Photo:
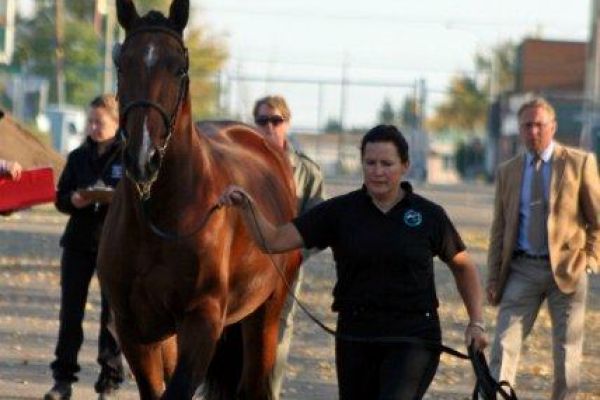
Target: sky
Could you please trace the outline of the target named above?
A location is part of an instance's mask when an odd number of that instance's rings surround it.
[[[223,103],[241,115],[248,116],[256,97],[271,93],[283,94],[291,105],[294,125],[301,128],[313,128],[332,118],[339,120],[342,114],[345,126],[369,126],[376,123],[378,111],[386,97],[399,109],[405,96],[414,92],[415,82],[425,80],[427,112],[431,113],[436,105],[443,101],[451,78],[457,74],[475,75],[474,57],[477,52],[489,52],[494,45],[509,40],[519,43],[525,36],[535,35],[543,39],[587,41],[589,34],[590,0],[282,0],[192,0],[196,19],[228,44],[230,55],[226,76],[241,76],[248,80],[229,84],[230,91]],[[345,75],[347,80],[361,85],[347,85],[343,101],[339,84]],[[277,82],[283,78],[293,83]],[[314,81],[336,82],[319,84]],[[312,83],[295,83],[295,81],[308,81]]]
[[[590,0],[306,0],[191,0],[193,15],[192,23],[206,27],[209,34],[226,44],[230,58],[220,80],[224,89],[220,104],[239,117],[248,121],[255,98],[268,94],[280,94],[286,96],[293,115],[292,126],[299,130],[315,130],[329,119],[342,120],[345,127],[368,127],[376,123],[378,113],[386,97],[398,110],[406,96],[415,93],[418,82],[423,82],[427,112],[430,116],[446,95],[451,78],[460,73],[475,77],[474,58],[477,52],[488,53],[493,46],[509,40],[519,43],[524,37],[534,35],[542,39],[587,41],[589,34]],[[19,6],[24,10],[32,0],[19,0]],[[137,0],[138,8],[143,9],[143,0]],[[341,80],[348,82],[342,90]]]

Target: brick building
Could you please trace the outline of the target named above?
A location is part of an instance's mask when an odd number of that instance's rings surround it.
[[[517,48],[514,91],[500,94],[491,106],[488,121],[488,146],[486,158],[486,167],[488,174],[492,176],[496,167],[499,163],[512,157],[520,150],[521,146],[518,129],[517,112],[522,103],[536,96],[543,96],[556,108],[558,125],[556,138],[563,143],[575,146],[579,145],[582,128],[587,56],[587,42],[554,41],[535,39],[525,39]]]
[[[585,85],[586,53],[587,42],[553,41],[536,39],[526,39],[518,47],[517,53],[516,92],[543,92],[552,91],[582,93]]]

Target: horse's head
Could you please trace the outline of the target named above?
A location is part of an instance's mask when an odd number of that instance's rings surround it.
[[[156,11],[152,11],[142,17],[139,16],[132,0],[117,0],[117,13],[119,22],[126,32],[125,40],[121,46],[117,47],[113,55],[118,74],[118,96],[121,104],[120,117],[120,133],[125,139],[124,163],[127,174],[138,186],[148,192],[152,183],[156,179],[168,144],[184,104],[188,102],[188,54],[182,38],[183,31],[187,23],[189,15],[189,0],[174,0],[171,5],[168,18]]]

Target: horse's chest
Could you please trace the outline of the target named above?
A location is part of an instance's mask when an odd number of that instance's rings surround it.
[[[144,326],[167,325],[174,326],[177,315],[183,314],[190,297],[194,291],[197,278],[197,273],[189,261],[184,260],[163,254],[159,254],[149,251],[144,254],[140,254],[135,264],[131,291],[130,304],[135,315],[145,320],[139,323]]]

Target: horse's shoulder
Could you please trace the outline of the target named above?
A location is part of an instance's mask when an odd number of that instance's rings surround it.
[[[224,129],[234,124],[234,121],[218,120],[203,120],[195,122],[195,129],[197,134],[211,139],[218,139],[223,133]]]
[[[209,139],[213,143],[213,147],[217,150],[228,152],[242,151],[247,152],[251,152],[255,155],[267,153],[278,153],[273,146],[268,144],[267,140],[256,129],[249,125],[241,122],[225,120],[217,121],[200,121],[196,123],[196,128],[199,134]]]

